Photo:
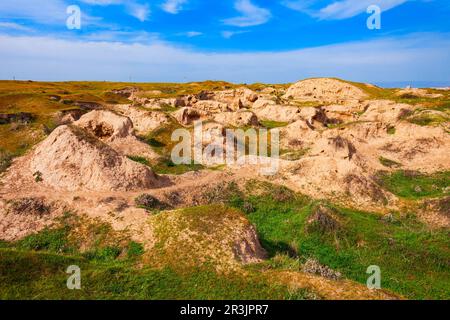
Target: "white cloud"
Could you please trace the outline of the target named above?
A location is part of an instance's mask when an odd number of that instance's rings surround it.
[[[16,23],[10,22],[0,22],[0,29],[8,29],[13,30],[29,32],[34,30],[32,29],[27,27]]]
[[[63,0],[48,0],[44,1],[38,0],[2,0],[0,3],[0,16],[4,19],[24,19],[46,24],[64,23],[67,18],[66,10],[67,6]]]
[[[203,35],[203,33],[202,32],[192,31],[188,31],[190,32],[186,32],[186,36],[191,37],[195,37]]]
[[[140,21],[143,22],[148,20],[151,12],[148,4],[147,4],[128,3],[130,4],[127,4],[127,12],[132,16],[136,18]]]
[[[282,3],[291,9],[304,12],[318,19],[335,20],[345,19],[353,17],[366,11],[369,6],[374,4],[380,7],[382,11],[387,11],[410,0],[376,0],[378,1],[370,0],[343,0],[337,1],[325,6],[321,6],[321,2],[314,0],[287,0]]]
[[[125,6],[125,9],[127,13],[142,22],[146,21],[150,18],[151,11],[148,3],[141,4],[141,3],[131,0],[79,0],[85,3],[91,5],[105,6],[116,5],[121,5]]]
[[[65,27],[68,16],[67,11],[68,4],[62,0],[48,0],[44,1],[36,0],[2,0],[0,3],[0,16],[4,19],[18,19],[31,21],[39,24]],[[82,26],[90,25],[105,26],[101,21],[101,17],[93,17],[82,11],[81,18],[82,16]]]
[[[224,24],[241,27],[245,27],[259,25],[263,24],[270,20],[271,16],[271,12],[267,9],[259,7],[253,4],[252,4],[250,0],[236,0],[234,7],[242,15],[240,16],[231,18],[223,20]]]
[[[134,81],[147,81],[168,82],[175,81],[217,79],[239,82],[265,82],[270,83],[295,81],[302,78],[323,76],[338,77],[356,81],[378,82],[383,81],[421,80],[450,81],[450,34],[414,34],[407,37],[391,38],[360,42],[348,43],[282,52],[215,53],[207,52],[198,52],[155,41],[147,45],[104,42],[87,42],[39,37],[16,37],[0,35],[2,46],[0,53],[0,79],[10,79],[14,76],[19,79],[50,80],[95,80],[126,81],[131,74]]]
[[[186,3],[187,3],[187,0],[166,0],[161,6],[162,9],[167,12],[172,14],[176,14],[180,11],[182,10],[182,6]]]
[[[248,31],[222,31],[221,34],[223,38],[228,39],[229,39],[235,35],[250,32]]]
[[[121,41],[125,43],[150,43],[160,41],[158,33],[151,33],[144,31],[100,31],[83,36],[83,40],[92,41],[104,42],[108,42]]]
[[[109,5],[116,5],[125,3],[127,1],[121,0],[79,0],[79,1],[92,5],[108,6]]]

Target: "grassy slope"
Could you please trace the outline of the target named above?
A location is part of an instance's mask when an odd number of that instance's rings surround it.
[[[256,274],[245,277],[237,274],[220,275],[205,269],[192,270],[183,274],[176,272],[169,267],[158,269],[139,268],[129,263],[114,260],[107,262],[94,262],[75,256],[65,256],[60,254],[26,251],[19,251],[12,249],[0,249],[0,280],[2,284],[0,288],[0,299],[171,299],[303,299],[307,293],[300,291],[291,294],[286,287],[271,284]],[[64,272],[69,265],[78,265],[81,269],[82,290],[67,290],[66,283],[68,275]]]
[[[449,268],[450,258],[449,235],[448,230],[432,230],[416,220],[414,215],[396,216],[391,221],[381,220],[380,215],[343,208],[334,208],[343,226],[335,232],[323,232],[309,229],[306,222],[317,206],[317,202],[297,195],[285,196],[273,187],[271,191],[258,195],[244,197],[242,194],[232,196],[231,204],[243,209],[252,208],[248,215],[251,222],[255,224],[263,245],[273,257],[282,252],[302,261],[310,257],[316,258],[322,263],[340,271],[347,277],[362,283],[367,281],[366,268],[371,265],[379,265],[382,271],[382,287],[414,299],[448,299],[450,295],[450,273]]]
[[[377,214],[338,207],[302,196],[282,187],[252,182],[241,192],[234,184],[208,195],[211,203],[224,202],[245,212],[258,231],[262,244],[270,254],[271,260],[248,268],[246,275],[232,273],[221,276],[205,266],[184,269],[171,268],[169,264],[162,268],[142,267],[141,258],[143,251],[139,244],[121,241],[111,241],[110,229],[103,226],[88,228],[88,234],[95,234],[91,248],[83,254],[78,251],[79,244],[73,241],[81,236],[69,237],[70,230],[67,226],[51,231],[47,230],[15,243],[0,243],[0,297],[6,299],[12,298],[117,299],[277,299],[299,299],[311,296],[311,292],[303,290],[292,292],[286,288],[272,283],[262,275],[261,270],[299,270],[302,262],[312,257],[340,272],[347,278],[363,283],[367,280],[366,268],[371,265],[379,265],[382,272],[382,287],[412,299],[448,299],[450,295],[450,276],[448,267],[450,260],[449,235],[448,230],[433,230],[417,221],[414,214],[404,215],[394,214],[390,219],[383,219]],[[308,220],[320,203],[332,209],[340,224],[336,230],[326,231],[311,226]],[[72,264],[79,265],[83,272],[83,291],[70,291],[65,288],[66,275],[63,270]],[[207,207],[189,208],[190,217],[203,216]],[[279,261],[280,254],[289,256],[281,265]]]
[[[160,268],[143,267],[144,248],[138,243],[118,238],[107,225],[92,224],[82,233],[77,229],[81,226],[86,227],[86,222],[76,220],[76,216],[68,215],[60,228],[45,230],[16,242],[0,242],[0,299],[303,299],[310,296],[310,292],[306,290],[290,290],[284,286],[274,284],[257,272],[218,274],[206,266],[196,266],[181,269],[169,264]],[[65,271],[69,265],[78,265],[81,269],[82,290],[67,290],[66,283],[68,276]],[[90,243],[86,251],[80,252],[78,248],[82,245],[78,240],[87,236],[91,239],[83,241],[83,247]]]
[[[412,199],[412,200],[430,197],[442,197],[450,194],[449,188],[450,184],[450,171],[435,173],[431,175],[426,175],[415,172],[409,172],[400,170],[390,173],[379,173],[378,177],[379,177],[382,187],[383,186],[389,191],[398,196],[407,199]]]

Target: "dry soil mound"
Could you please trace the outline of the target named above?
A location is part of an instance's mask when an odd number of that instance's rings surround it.
[[[90,112],[84,115],[77,121],[73,124],[87,131],[110,146],[122,155],[139,155],[147,158],[148,159],[157,159],[159,156],[146,144],[138,140],[134,134],[134,125],[130,118],[105,110],[99,110]]]
[[[157,176],[147,167],[132,161],[123,156],[88,132],[75,126],[67,126],[63,125],[54,130],[47,139],[37,146],[32,155],[30,165],[32,172],[38,172],[44,184],[68,190],[90,189],[100,191],[109,191],[118,190],[123,191],[155,187],[157,183]]]
[[[249,111],[239,111],[237,112],[229,112],[219,113],[214,116],[215,121],[225,125],[229,125],[237,127],[254,126],[258,125],[258,119],[254,113]]]
[[[122,116],[110,111],[102,110],[96,110],[88,113],[84,115],[76,122],[74,124],[88,131],[98,138],[104,141],[113,141],[116,139],[125,138],[128,136],[133,135],[134,130],[132,121],[127,117]]]
[[[289,87],[284,97],[286,99],[291,99],[305,101],[339,102],[345,100],[360,100],[366,98],[367,96],[362,90],[348,83],[339,80],[326,78],[318,78],[316,79],[309,79],[298,82]]]
[[[184,107],[172,113],[172,115],[180,124],[185,125],[189,125],[198,120],[204,120],[209,118],[210,114],[209,112],[201,110],[198,110],[191,107]]]
[[[140,108],[134,107],[130,105],[115,105],[114,109],[130,119],[131,120],[136,131],[140,134],[146,134],[151,131],[169,122],[169,117],[162,112],[156,111],[151,111]]]
[[[219,270],[225,271],[241,264],[260,262],[266,257],[266,253],[259,242],[255,229],[241,212],[220,205],[197,207],[170,212],[164,212],[150,218],[150,222],[157,240],[153,252],[158,257],[164,257],[164,263],[187,266],[191,265],[212,264]]]

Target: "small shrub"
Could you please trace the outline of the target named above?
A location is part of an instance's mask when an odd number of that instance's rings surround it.
[[[282,186],[275,186],[270,195],[272,199],[278,202],[284,202],[291,201],[295,199],[295,193],[291,190],[286,187]]]
[[[399,96],[401,97],[399,98],[404,99],[417,99],[420,98],[416,95],[414,95],[409,93],[405,93]]]
[[[288,254],[284,253],[276,253],[275,256],[268,261],[269,266],[274,269],[282,269],[287,270],[298,271],[301,269],[301,265],[299,260],[291,257]]]
[[[396,128],[393,126],[388,126],[387,131],[388,134],[390,135],[394,135],[396,132]]]
[[[68,232],[66,228],[61,228],[59,229],[53,229],[55,230],[46,229],[36,234],[30,235],[21,240],[17,244],[18,248],[26,250],[46,251],[60,253],[67,253],[72,251],[67,238]]]
[[[280,157],[281,159],[291,161],[295,161],[299,160],[308,153],[309,149],[308,148],[304,148],[304,149],[288,151],[282,153]]]
[[[153,138],[150,138],[146,140],[149,145],[153,147],[160,148],[166,147],[165,146],[165,144],[152,137]]]
[[[107,246],[109,247],[100,248],[95,250],[89,251],[83,254],[88,260],[105,261],[109,261],[114,260],[118,258],[122,251],[120,248],[113,246]]]
[[[434,120],[430,117],[425,116],[427,115],[420,115],[422,116],[417,116],[409,120],[411,123],[416,124],[421,126],[425,126],[430,125],[433,121]]]
[[[389,159],[385,158],[381,156],[379,159],[380,162],[383,166],[391,168],[401,167],[403,165],[399,163]]]
[[[13,157],[13,154],[5,150],[1,149],[0,150],[0,173],[4,172],[7,168],[11,165]]]
[[[42,199],[38,198],[23,198],[15,200],[10,202],[9,211],[14,214],[23,215],[36,215],[41,216],[50,213],[50,207]]]
[[[193,161],[189,164],[180,164],[178,165],[174,163],[173,162],[170,158],[167,158],[152,166],[152,168],[156,174],[171,174],[178,175],[186,173],[186,172],[202,170],[204,168],[203,166],[199,164],[195,164]]]
[[[281,122],[269,120],[265,121],[263,120],[259,123],[264,127],[268,129],[278,128],[280,127],[284,127],[288,125],[290,123],[286,122]]]
[[[137,207],[142,208],[148,210],[160,210],[167,209],[168,206],[153,196],[148,194],[141,194],[135,199],[135,203]]]
[[[243,206],[242,204],[242,209],[244,213],[249,214],[255,212],[255,209],[252,203],[247,201],[244,201]]]
[[[242,203],[242,193],[238,186],[235,182],[232,182],[227,184],[219,184],[203,194],[202,197],[206,204],[211,204],[228,203],[233,202],[239,208]]]
[[[129,159],[135,162],[148,166],[150,166],[150,163],[147,158],[139,156],[132,156],[131,155],[127,156]]]
[[[33,175],[35,182],[39,182],[38,183],[43,181],[42,174],[40,171],[37,171],[33,173]]]
[[[413,114],[413,111],[408,109],[401,109],[398,116],[398,120],[406,119],[407,118]]]
[[[335,214],[332,210],[324,206],[320,205],[315,210],[312,215],[308,220],[308,230],[313,231],[317,230],[321,233],[335,232],[342,228],[338,220],[336,219]]]

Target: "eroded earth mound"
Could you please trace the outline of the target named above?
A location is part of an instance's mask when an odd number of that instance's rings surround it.
[[[60,126],[52,132],[52,134],[35,149],[30,160],[30,170],[34,173],[39,173],[42,182],[55,188],[60,188],[66,190],[77,190],[84,189],[100,191],[124,191],[151,188],[157,186],[157,177],[150,168],[132,161],[123,156],[90,133],[75,126]]]
[[[283,98],[305,101],[335,102],[349,100],[361,100],[368,97],[362,90],[353,85],[343,81],[335,79],[323,78],[317,78],[315,79],[309,79],[298,82],[289,87]]]
[[[399,228],[416,228],[420,223],[433,230],[446,230],[450,227],[448,174],[450,167],[448,93],[425,89],[390,90],[328,78],[302,80],[292,85],[256,85],[242,86],[220,83],[172,85],[111,88],[108,92],[118,103],[105,103],[90,112],[72,106],[51,114],[57,125],[55,129],[42,124],[44,131],[36,134],[27,123],[15,123],[13,118],[1,126],[8,126],[8,134],[20,133],[34,137],[31,149],[17,159],[1,149],[0,170],[8,168],[0,177],[0,240],[17,241],[55,227],[69,213],[79,218],[104,224],[125,238],[142,244],[142,264],[158,268],[167,267],[181,269],[212,267],[214,272],[251,274],[253,270],[242,267],[251,263],[272,281],[294,288],[309,288],[324,298],[399,298],[390,292],[368,290],[352,268],[347,266],[340,252],[350,261],[355,249],[359,260],[373,250],[386,243],[394,256],[409,246]],[[279,161],[272,152],[256,156],[245,154],[241,159],[262,160],[256,164],[246,162],[220,163],[221,154],[214,147],[230,148],[224,142],[226,129],[252,129],[255,133],[264,132],[271,136],[279,132]],[[201,150],[211,152],[203,164],[193,163],[175,164],[170,153],[177,142],[171,140],[175,129],[185,129],[193,136],[195,121],[203,121]],[[264,162],[278,165],[276,173],[268,176],[260,172]],[[236,134],[232,148],[243,143]],[[444,258],[435,253],[437,269]],[[403,293],[395,280],[388,285]],[[424,252],[408,252],[410,257],[418,257]],[[268,184],[260,193],[259,183]],[[393,261],[396,268],[405,261]],[[395,270],[397,278],[405,270]],[[29,121],[41,119],[33,114]],[[411,225],[411,215],[418,219]],[[358,265],[358,269],[365,270],[366,265]],[[79,246],[88,251],[88,245]]]

